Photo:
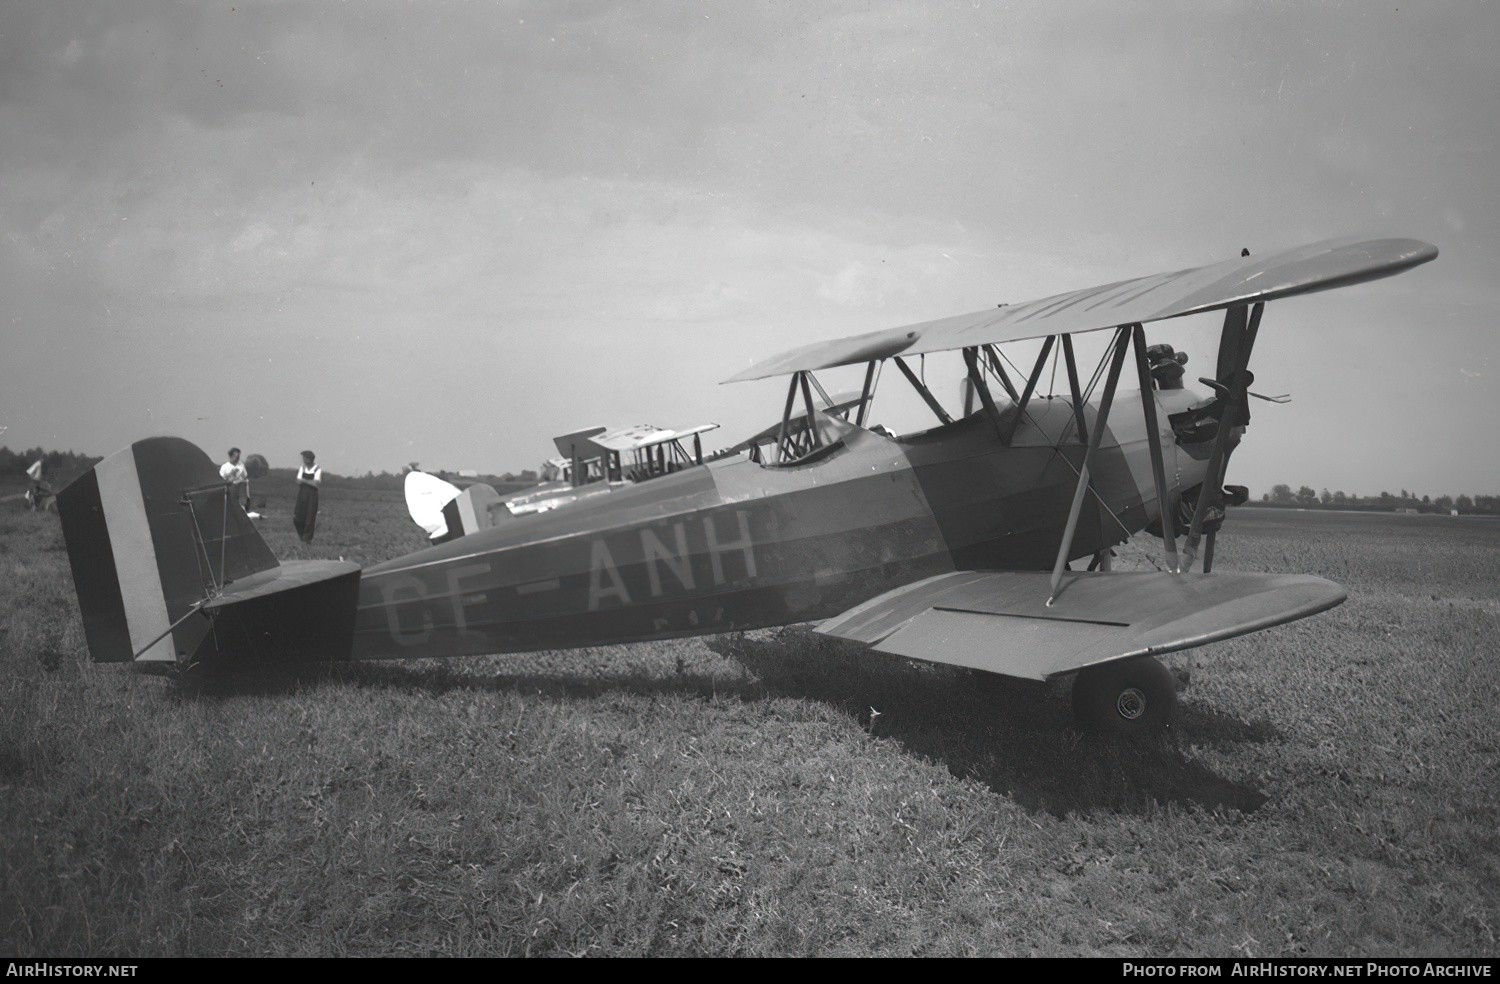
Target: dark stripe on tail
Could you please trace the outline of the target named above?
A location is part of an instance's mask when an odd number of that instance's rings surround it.
[[[131,660],[133,651],[123,598],[97,477],[92,469],[58,493],[57,502],[89,651],[95,662],[118,662]]]

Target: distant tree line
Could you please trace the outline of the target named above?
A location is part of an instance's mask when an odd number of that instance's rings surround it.
[[[1305,485],[1294,491],[1288,484],[1277,484],[1257,502],[1252,500],[1249,505],[1289,508],[1322,508],[1348,510],[1381,511],[1414,510],[1419,512],[1448,514],[1456,508],[1460,514],[1479,514],[1500,515],[1500,496],[1441,495],[1434,498],[1428,495],[1419,496],[1403,488],[1398,495],[1384,490],[1376,496],[1362,496],[1340,490],[1331,492],[1326,488],[1319,492]]]
[[[534,471],[525,470],[518,475],[509,473],[503,475],[483,474],[463,475],[457,472],[435,469],[431,470],[423,468],[422,470],[462,488],[476,482],[482,482],[490,485],[501,492],[537,485],[538,478]],[[325,487],[338,487],[391,490],[399,491],[404,488],[405,474],[377,473],[371,471],[362,476],[325,476]]]
[[[82,455],[72,452],[46,451],[39,447],[16,452],[0,446],[0,487],[19,488],[30,483],[25,471],[38,459],[44,460],[44,478],[54,490],[60,489],[100,461],[102,457]],[[404,488],[404,474],[369,472],[362,476],[347,476],[325,473],[324,484],[326,488],[349,488],[400,491]],[[432,470],[434,474],[462,487],[478,480],[489,483],[502,493],[532,486],[538,482],[537,472],[527,469],[518,474],[462,476],[455,472]],[[272,468],[268,474],[292,482],[296,468]]]
[[[323,481],[324,489],[353,489],[401,492],[404,488],[405,475],[370,471],[363,475],[341,475],[325,471]],[[434,470],[430,473],[461,488],[476,482],[488,483],[502,494],[534,486],[537,482],[536,473],[527,469],[520,474],[462,476],[455,472]],[[270,468],[268,478],[276,485],[293,483],[296,472],[295,468]]]
[[[45,451],[40,447],[14,452],[7,447],[0,447],[0,485],[11,487],[26,485],[29,481],[25,471],[39,459],[44,461],[44,480],[56,491],[103,459],[70,452]]]

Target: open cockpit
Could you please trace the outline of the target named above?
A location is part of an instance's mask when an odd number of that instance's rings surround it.
[[[994,343],[963,348],[956,402],[944,406],[937,383],[929,381],[926,357],[887,356],[865,362],[863,388],[832,394],[811,370],[791,371],[780,420],[739,443],[709,456],[715,460],[742,453],[762,467],[775,468],[811,464],[826,457],[852,425],[905,444],[932,441],[974,417],[988,417],[1001,445],[1088,445],[1091,419],[1096,414],[1110,351],[1084,376],[1069,333],[1043,337],[1031,365],[1017,364]],[[1247,421],[1244,393],[1231,393],[1237,386],[1226,369],[1190,388],[1183,385],[1188,354],[1158,343],[1137,354],[1138,383],[1154,392],[1161,417],[1170,425],[1176,442],[1193,458],[1207,458],[1227,405],[1236,404],[1232,427],[1242,428]],[[899,398],[910,404],[896,420],[873,423],[872,406],[887,363],[893,365],[911,389]],[[911,427],[913,412],[924,414],[929,424]],[[940,374],[941,389],[948,388],[950,376]],[[1284,403],[1285,397],[1259,397]]]
[[[832,396],[811,369],[791,372],[780,420],[713,458],[742,453],[766,468],[809,464],[826,456],[851,427],[865,429],[903,444],[930,441],[975,418],[987,417],[1002,445],[1043,443],[1053,445],[1089,443],[1089,423],[1085,410],[1100,383],[1108,360],[1107,354],[1085,383],[1079,374],[1071,335],[1046,336],[1030,370],[1022,370],[991,344],[961,348],[963,360],[956,405],[945,406],[928,380],[926,358],[908,360],[897,354],[866,362],[862,389]],[[887,362],[892,363],[935,422],[925,427],[902,427],[902,434],[872,420],[872,405]],[[1181,367],[1186,358],[1166,356],[1178,378],[1169,382],[1170,370],[1142,376],[1153,389],[1167,389],[1173,381],[1180,390]],[[1061,383],[1066,391],[1055,392]]]

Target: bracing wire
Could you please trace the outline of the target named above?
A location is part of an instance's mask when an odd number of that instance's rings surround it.
[[[1015,363],[1009,357],[998,345],[994,347],[1004,361],[1009,364],[1011,368],[1017,375],[1022,380],[1029,378],[1029,373],[1024,371]]]
[[[1114,351],[1114,346],[1119,343],[1119,331],[1117,330],[1113,337],[1114,341],[1106,347],[1097,366],[1092,375],[1088,386],[1085,390],[1082,399],[1083,404],[1087,403]]]

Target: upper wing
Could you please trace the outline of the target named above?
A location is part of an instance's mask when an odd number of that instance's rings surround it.
[[[1038,680],[1126,656],[1166,653],[1253,632],[1332,608],[1348,597],[1341,586],[1316,576],[1250,573],[1179,574],[1160,572],[1073,574],[1050,608],[1046,604],[1050,575],[1046,572],[960,572],[936,576],[890,591],[819,625],[818,632],[862,643],[884,652]]]
[[[715,423],[708,423],[678,430],[660,428],[650,424],[645,424],[605,431],[586,437],[583,442],[612,451],[622,451],[635,450],[664,443],[671,440],[679,440],[716,429],[720,426]]]
[[[1399,238],[1370,240],[1333,240],[1259,256],[1240,258],[1213,265],[1125,281],[985,311],[807,345],[763,361],[725,381],[732,382],[858,363],[903,354],[916,354],[1149,322],[1227,307],[1308,293],[1390,276],[1437,257],[1438,248],[1419,240]]]

